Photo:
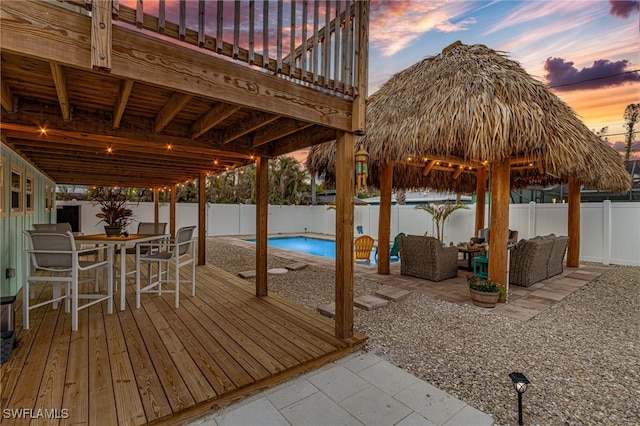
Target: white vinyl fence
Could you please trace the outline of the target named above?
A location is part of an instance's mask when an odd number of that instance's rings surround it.
[[[601,203],[581,203],[581,238],[580,257],[581,261],[640,266],[640,203],[615,203],[605,201]],[[294,233],[317,233],[335,235],[335,211],[324,206],[273,206],[269,207],[268,223],[269,234]],[[519,230],[519,239],[552,233],[559,235],[567,235],[567,204],[537,204],[533,202],[527,204],[510,204],[509,229]],[[235,204],[209,204],[207,211],[207,236],[255,234],[255,205]],[[400,233],[423,235],[426,231],[430,235],[435,235],[435,227],[429,214],[410,205],[393,205],[391,213],[391,238]],[[450,215],[444,229],[444,241],[456,243],[469,240],[474,231],[475,215],[475,205],[471,204],[468,210],[457,210]],[[355,206],[354,227],[362,226],[363,232],[377,239],[378,229],[379,205]],[[99,210],[89,202],[58,202],[58,205],[80,205],[80,229],[86,234],[103,232],[103,225],[95,215]],[[198,225],[197,204],[177,203],[176,227]],[[131,205],[136,221],[153,221],[153,203],[140,203]],[[169,222],[169,204],[160,204],[160,222]],[[490,208],[487,208],[486,227],[489,223]],[[132,223],[130,231],[134,231],[137,224]]]

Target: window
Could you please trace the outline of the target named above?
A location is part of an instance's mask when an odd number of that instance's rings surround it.
[[[27,174],[26,178],[25,189],[25,199],[26,211],[30,212],[34,212],[34,179],[33,175]]]
[[[11,171],[11,212],[13,213],[22,212],[23,208],[22,191],[22,175],[20,171],[13,169]]]

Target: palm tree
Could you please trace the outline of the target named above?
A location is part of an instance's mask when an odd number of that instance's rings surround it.
[[[625,109],[623,118],[626,120],[625,126],[627,130],[625,141],[626,146],[625,155],[625,160],[629,160],[633,145],[635,137],[636,132],[634,128],[640,114],[640,103],[635,104],[629,104]]]
[[[469,209],[465,204],[453,204],[448,201],[446,203],[441,205],[433,203],[427,204],[421,204],[416,206],[415,209],[421,209],[432,215],[434,221],[436,225],[437,239],[443,241],[445,222],[451,213],[459,209]]]

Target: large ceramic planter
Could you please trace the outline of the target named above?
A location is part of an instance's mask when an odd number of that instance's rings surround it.
[[[499,292],[490,293],[478,291],[471,288],[469,288],[469,293],[473,304],[480,307],[487,308],[491,308],[495,307],[498,301],[500,294]]]
[[[105,233],[107,237],[112,237],[119,236],[121,233],[121,228],[118,226],[105,226],[104,229],[105,229]]]

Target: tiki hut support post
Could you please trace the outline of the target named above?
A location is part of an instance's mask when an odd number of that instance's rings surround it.
[[[268,159],[263,157],[259,157],[256,161],[256,186],[257,190],[256,211],[256,296],[267,296],[268,291],[267,284],[267,247],[268,203]]]
[[[580,204],[581,200],[580,195],[580,183],[574,178],[569,177],[568,204],[568,232],[569,240],[567,254],[567,267],[579,267],[580,229]]]
[[[485,218],[486,193],[487,175],[487,169],[483,167],[482,168],[478,168],[476,178],[477,178],[476,189],[476,201],[475,224],[475,231],[474,236],[478,235],[479,230],[484,228]]]
[[[489,270],[488,278],[502,286],[506,291],[507,285],[507,244],[508,238],[509,216],[510,182],[510,158],[504,158],[491,163],[491,206],[490,229],[489,260]],[[502,295],[500,302],[505,302],[506,298]]]
[[[175,239],[176,231],[176,210],[177,188],[177,184],[172,184],[170,188],[170,210],[169,219],[170,235],[172,239]]]
[[[354,200],[354,137],[353,133],[339,132],[337,136],[336,153],[336,255],[335,278],[335,329],[336,337],[343,339],[353,337],[353,272]]]
[[[393,163],[388,163],[381,168],[380,183],[380,204],[378,228],[378,274],[385,275],[390,275],[389,244],[386,243],[390,240],[391,212],[391,201],[393,181]]]
[[[197,265],[206,265],[206,233],[207,211],[206,182],[206,173],[200,172],[198,182],[198,244]]]

